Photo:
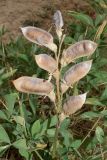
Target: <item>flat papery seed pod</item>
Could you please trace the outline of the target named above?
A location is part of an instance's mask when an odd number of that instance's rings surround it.
[[[61,62],[62,64],[66,63],[64,64],[69,64],[69,63],[74,61],[75,59],[86,56],[89,56],[93,54],[97,47],[97,44],[95,42],[88,40],[83,40],[81,41],[76,43],[72,45],[65,50],[64,51],[62,55],[62,59]]]
[[[39,67],[49,72],[50,73],[54,73],[56,71],[57,67],[57,63],[54,58],[51,58],[53,57],[46,55],[48,54],[40,54],[35,56],[36,63],[37,63]]]
[[[69,97],[69,99],[64,103],[63,107],[63,111],[65,115],[71,115],[77,111],[82,108],[82,107],[85,102],[87,93],[85,93],[77,96],[73,96]]]
[[[59,11],[61,10],[57,10],[54,14],[53,19],[55,25],[57,29],[61,29],[62,28],[64,24],[61,12]]]
[[[61,93],[63,94],[68,90],[69,86],[67,86],[67,84],[62,82],[61,85]]]
[[[48,32],[42,29],[35,27],[27,26],[29,27],[25,27],[21,28],[22,32],[26,39],[27,39],[32,42],[42,46],[44,46],[50,49],[55,52],[57,51],[57,46],[53,43],[53,39],[52,35]]]
[[[24,76],[22,77],[21,77],[13,81],[13,83],[16,89],[21,92],[25,93],[34,94],[42,95],[46,95],[51,94],[49,93],[53,91],[53,84],[50,82],[49,82],[46,80],[33,77]]]
[[[64,75],[64,80],[66,84],[70,87],[72,85],[76,82],[77,82],[82,78],[87,75],[87,74],[90,70],[92,65],[92,60],[90,60],[88,61],[82,62],[75,65],[70,68]]]

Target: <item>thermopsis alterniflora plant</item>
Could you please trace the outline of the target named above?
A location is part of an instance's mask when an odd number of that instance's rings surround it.
[[[46,54],[40,54],[35,56],[35,59],[38,66],[43,69],[47,71],[50,75],[49,79],[47,80],[39,78],[33,77],[24,76],[17,79],[13,81],[13,83],[17,90],[21,92],[32,94],[36,94],[44,96],[48,96],[51,99],[55,106],[55,110],[59,120],[57,129],[56,130],[60,127],[60,123],[67,117],[71,115],[81,108],[85,102],[87,93],[84,93],[79,95],[73,96],[69,96],[69,98],[63,102],[63,96],[67,91],[69,87],[73,87],[73,85],[85,76],[87,75],[91,68],[92,64],[92,60],[85,61],[74,65],[71,67],[65,72],[63,77],[61,77],[61,69],[70,63],[75,62],[75,60],[81,57],[89,56],[93,54],[97,47],[97,45],[95,42],[88,40],[83,40],[72,45],[62,51],[62,46],[65,36],[65,34],[63,34],[63,30],[62,28],[64,24],[61,12],[59,10],[54,14],[53,18],[59,42],[58,46],[53,42],[53,38],[51,34],[48,32],[42,29],[35,27],[28,26],[28,27],[21,28],[23,35],[30,41],[39,45],[44,46],[48,48],[52,51],[54,52],[54,58]],[[55,80],[55,84],[54,85],[51,81],[53,77]]]

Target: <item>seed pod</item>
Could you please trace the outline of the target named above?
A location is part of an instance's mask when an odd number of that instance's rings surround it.
[[[21,92],[26,93],[41,95],[48,95],[49,97],[50,92],[52,96],[53,86],[54,85],[50,82],[49,82],[46,80],[33,77],[24,76],[22,77],[21,77],[13,81],[13,83],[17,90]]]
[[[61,91],[63,95],[68,89],[70,87],[65,83],[62,82],[61,85]]]
[[[53,18],[54,23],[56,27],[56,32],[59,38],[61,38],[62,34],[62,28],[64,24],[61,12],[58,10],[57,10],[54,15]]]
[[[76,59],[81,57],[88,56],[92,55],[96,49],[97,48],[97,44],[95,42],[88,40],[83,40],[74,44],[69,47],[68,46],[68,50],[67,48],[63,53],[63,56],[61,62],[62,64],[66,63],[64,64],[68,64],[70,63]]]
[[[57,51],[57,46],[53,43],[53,39],[52,35],[48,32],[39,28],[35,27],[28,26],[28,27],[21,28],[22,32],[25,37],[26,38],[30,41],[39,45],[44,46],[50,49],[55,52]]]
[[[77,82],[87,74],[91,68],[92,64],[92,60],[90,60],[88,61],[82,62],[77,64],[72,67],[66,72],[64,76],[64,80],[68,87],[69,86],[70,87],[72,85],[76,82]]]
[[[36,62],[40,68],[41,68],[49,72],[50,73],[54,73],[55,72],[57,68],[57,64],[55,60],[56,59],[54,59],[50,56],[49,56],[46,54],[38,54],[40,55],[36,55],[35,58]]]
[[[70,115],[74,113],[82,107],[85,102],[86,98],[86,94],[88,93],[85,93],[77,96],[73,96],[69,97],[69,99],[64,103],[63,107],[63,111],[65,115]]]

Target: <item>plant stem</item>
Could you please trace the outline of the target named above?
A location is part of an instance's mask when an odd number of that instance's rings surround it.
[[[39,154],[37,150],[35,150],[35,152],[40,160],[44,160],[43,159],[40,154]]]
[[[56,156],[57,147],[57,143],[59,128],[60,121],[59,118],[59,113],[61,112],[62,104],[61,105],[62,98],[60,90],[61,90],[60,87],[60,72],[59,65],[60,61],[61,49],[63,41],[64,41],[65,36],[64,34],[59,42],[59,44],[58,53],[56,58],[57,64],[57,72],[56,76],[57,74],[56,79],[56,86],[57,94],[56,92],[57,98],[56,104],[57,106],[57,111],[58,125],[57,123],[55,134],[53,148],[53,152],[52,155],[54,159]]]
[[[61,108],[61,99],[60,86],[60,72],[59,65],[60,61],[61,49],[63,41],[64,41],[65,36],[64,34],[59,42],[59,46],[57,58],[56,61],[57,59],[57,75],[56,80],[57,92],[57,96],[58,100],[57,105],[58,109],[57,107],[58,114],[60,112]]]

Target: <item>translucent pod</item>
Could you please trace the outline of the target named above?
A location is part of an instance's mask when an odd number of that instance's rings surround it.
[[[54,15],[53,18],[54,23],[56,27],[56,32],[59,38],[61,38],[62,34],[62,28],[64,24],[61,12],[59,11],[61,10],[57,10]]]
[[[47,81],[47,80],[42,79],[33,77],[23,76],[13,81],[13,83],[16,89],[21,92],[26,93],[32,94],[43,95],[48,95],[50,98],[50,94],[52,97],[52,94],[54,87],[52,83]],[[53,93],[53,97],[52,99],[56,99],[54,97],[55,97]]]
[[[37,63],[39,67],[49,72],[50,73],[54,73],[56,71],[57,67],[57,63],[54,58],[51,58],[53,57],[46,55],[48,54],[40,54],[35,56],[36,63]]]
[[[64,74],[64,78],[63,78],[68,87],[69,87],[75,83],[76,82],[77,82],[82,78],[87,75],[87,74],[90,70],[92,65],[92,60],[87,61],[83,62],[77,64],[73,66]]]
[[[63,95],[68,89],[70,87],[65,83],[61,82],[61,91]]]
[[[68,115],[68,116],[73,114],[74,113],[78,110],[82,108],[82,107],[85,102],[87,93],[85,93],[77,96],[73,96],[69,97],[69,99],[64,103],[63,107],[63,111],[64,115]]]
[[[97,44],[95,42],[88,40],[83,40],[81,41],[76,43],[72,45],[65,50],[64,51],[62,55],[62,58],[61,63],[64,65],[68,64],[74,61],[75,59],[86,56],[89,56],[93,54],[97,47]]]
[[[57,46],[53,43],[53,39],[52,35],[48,32],[42,29],[35,27],[27,26],[29,27],[25,27],[21,28],[22,32],[25,37],[26,38],[30,41],[39,45],[44,46],[50,49],[55,52],[57,51]]]

